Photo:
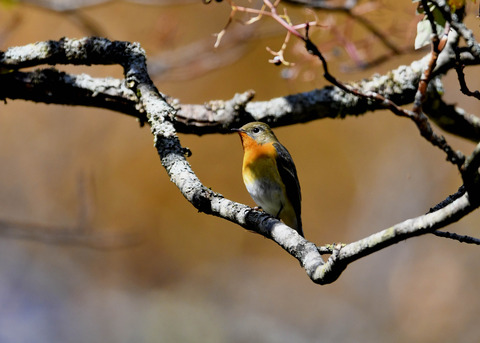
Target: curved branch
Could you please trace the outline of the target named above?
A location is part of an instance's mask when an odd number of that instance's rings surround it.
[[[423,105],[423,110],[429,118],[445,131],[474,142],[480,141],[480,118],[466,111],[455,104],[449,104],[444,101],[441,94],[441,89],[437,88],[433,89],[427,93],[427,98]]]
[[[336,280],[342,271],[351,263],[361,258],[386,247],[403,241],[408,238],[433,232],[460,219],[477,208],[479,204],[471,204],[467,193],[439,210],[414,218],[405,221],[353,243],[348,244],[340,248],[337,253],[332,254],[333,258],[323,265],[313,266],[313,270],[309,272],[313,281],[317,283],[329,283]]]
[[[20,75],[18,69],[40,64],[120,64],[124,70],[125,80],[121,81],[130,91],[123,92],[131,97],[134,93],[137,106],[129,107],[137,109],[139,118],[145,114],[153,135],[156,148],[162,164],[171,180],[190,203],[201,212],[219,217],[237,224],[271,239],[297,259],[313,281],[320,284],[330,283],[336,280],[343,271],[350,263],[381,249],[412,237],[432,232],[458,220],[479,206],[480,202],[471,203],[468,192],[453,199],[435,211],[416,218],[410,219],[354,243],[336,246],[326,264],[320,256],[324,251],[302,237],[297,232],[266,213],[255,210],[247,206],[230,200],[204,186],[195,174],[187,160],[188,150],[182,147],[176,133],[177,111],[159,92],[148,75],[145,54],[139,45],[126,42],[112,42],[102,38],[86,38],[75,40],[65,38],[57,42],[52,41],[39,43],[22,48],[13,48],[4,53],[0,53],[0,67],[9,77]],[[243,106],[248,113],[254,112],[248,108],[251,93],[232,100],[229,106],[236,112]],[[70,81],[66,75],[53,71],[57,81],[62,82]],[[478,182],[473,182],[468,191],[478,195]],[[117,82],[109,79],[98,79],[104,85]],[[478,160],[475,156],[466,161],[476,166]],[[80,82],[70,82],[72,89]],[[91,92],[97,87],[84,87]],[[344,113],[340,107],[336,115]],[[291,105],[284,97],[277,101],[286,101]],[[416,92],[413,85],[412,95]],[[262,102],[256,105],[262,108]],[[365,107],[370,105],[365,100]],[[87,76],[82,80],[90,80]]]

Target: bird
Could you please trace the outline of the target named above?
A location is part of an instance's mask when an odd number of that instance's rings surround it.
[[[238,129],[232,129],[239,133],[244,152],[242,171],[243,181],[250,195],[258,206],[271,215],[281,220],[288,226],[296,230],[304,238],[301,216],[301,189],[295,165],[289,152],[279,141],[269,126],[262,122],[250,122]]]

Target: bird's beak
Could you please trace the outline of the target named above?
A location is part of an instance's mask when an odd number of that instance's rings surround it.
[[[242,142],[243,145],[244,137],[246,134],[245,130],[244,130],[240,128],[235,128],[231,129],[231,131],[239,133],[240,138]]]

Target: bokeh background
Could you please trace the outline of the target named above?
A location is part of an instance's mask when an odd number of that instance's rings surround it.
[[[181,196],[160,165],[148,127],[140,128],[135,119],[111,111],[8,100],[0,105],[0,221],[10,224],[0,233],[0,342],[362,342],[478,342],[480,338],[479,248],[428,235],[408,240],[352,264],[335,283],[325,286],[313,285],[297,261],[272,242],[228,222],[199,213]],[[114,40],[139,41],[147,53],[157,88],[184,103],[202,103],[215,99],[229,99],[237,92],[254,89],[257,101],[325,86],[320,66],[302,53],[304,49],[292,40],[285,57],[297,65],[289,69],[268,64],[267,46],[279,49],[285,33],[267,17],[254,27],[233,23],[218,50],[213,49],[214,35],[225,26],[231,9],[224,3],[202,4],[200,0],[140,3],[115,1],[61,13],[31,2],[0,3],[0,49],[61,37],[80,37],[96,34]],[[304,230],[307,238],[319,244],[353,241],[425,212],[457,189],[461,182],[457,170],[445,161],[445,155],[420,137],[414,124],[385,111],[339,120],[322,120],[274,130],[293,155],[302,184]],[[191,164],[205,185],[233,200],[254,206],[241,180],[242,149],[237,135],[181,136],[182,144],[192,150]],[[407,53],[364,71],[357,69],[340,42],[343,37],[356,41],[363,61],[385,53],[385,48],[349,18],[319,13],[319,19],[332,25],[331,29],[316,29],[315,37],[328,56],[334,73],[342,80],[356,80],[419,59],[426,51]],[[401,47],[412,47],[416,28],[415,6],[410,2],[366,2],[359,10]],[[479,103],[460,94],[454,74],[445,77],[446,98],[477,114]],[[479,237],[479,214],[475,212],[447,229]],[[121,77],[120,67],[57,67],[68,72]],[[473,149],[473,144],[446,134],[453,147],[467,153]],[[313,19],[313,13],[289,6],[290,15],[299,22]],[[470,89],[480,89],[478,69],[467,69]],[[467,21],[475,32],[479,32],[472,5]]]

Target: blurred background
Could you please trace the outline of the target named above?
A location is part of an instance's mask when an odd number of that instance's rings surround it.
[[[228,222],[197,212],[170,182],[159,161],[148,126],[141,129],[135,119],[110,111],[8,100],[0,105],[0,220],[5,228],[0,234],[0,342],[403,342],[480,341],[479,248],[428,235],[408,240],[352,264],[335,283],[323,287],[313,284],[295,259],[272,242]],[[284,55],[295,67],[269,65],[267,47],[279,50],[286,33],[268,17],[249,27],[234,20],[217,50],[214,35],[225,27],[231,10],[226,2],[206,5],[199,1],[56,1],[0,2],[0,49],[64,37],[103,36],[113,40],[139,41],[149,56],[149,67],[159,90],[186,103],[202,103],[215,99],[230,99],[235,93],[255,89],[257,101],[326,86],[320,65],[304,54],[303,47],[292,39]],[[302,186],[304,231],[307,238],[319,245],[357,240],[401,221],[420,215],[458,189],[461,181],[455,167],[445,162],[445,155],[421,138],[413,123],[387,112],[377,112],[341,120],[322,120],[274,130],[294,158]],[[389,49],[350,17],[332,13],[314,13],[298,7],[287,7],[294,22],[318,19],[330,27],[314,29],[314,39],[330,60],[332,71],[341,81],[356,80],[420,59],[428,50],[412,52],[416,26],[415,5],[410,2],[362,2],[356,13],[373,22],[402,53],[365,69],[364,64],[389,53]],[[228,198],[253,206],[241,178],[242,148],[237,134],[204,136],[180,135],[182,143],[194,152],[189,161],[204,184]],[[461,95],[453,72],[444,78],[447,99],[473,113],[478,113],[478,102]],[[447,230],[479,237],[479,211],[450,226]],[[57,67],[68,72],[122,78],[120,67]],[[452,146],[469,154],[474,144],[445,134]],[[466,77],[471,90],[480,89],[480,79],[468,75],[479,69],[468,68]],[[473,4],[466,22],[478,33]],[[238,13],[238,21],[247,19]]]

